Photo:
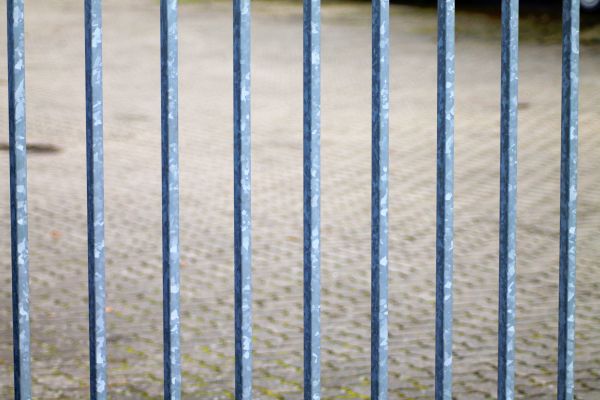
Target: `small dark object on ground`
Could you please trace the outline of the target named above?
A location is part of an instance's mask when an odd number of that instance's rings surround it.
[[[45,154],[56,153],[60,152],[61,148],[53,144],[47,143],[27,143],[27,149],[29,153]],[[5,142],[0,143],[0,150],[5,151],[9,151],[9,144]]]

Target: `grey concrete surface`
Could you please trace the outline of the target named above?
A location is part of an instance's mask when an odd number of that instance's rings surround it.
[[[88,391],[83,2],[72,0],[34,0],[26,2],[28,133],[30,143],[55,145],[59,152],[31,152],[29,159],[33,387],[34,399],[83,399]],[[110,398],[115,399],[159,399],[162,395],[162,357],[159,46],[158,1],[149,0],[105,0],[106,210]],[[233,389],[232,130],[232,24],[230,2],[206,1],[181,5],[180,33],[182,322],[183,388],[185,399],[232,399]],[[255,399],[300,399],[302,388],[302,136],[301,5],[297,2],[253,2],[253,152]],[[370,267],[370,11],[368,3],[334,4],[323,9],[323,205],[322,224],[323,296],[323,399],[367,399],[369,394]],[[436,69],[434,10],[399,6],[392,9],[391,71],[390,292],[390,399],[432,399],[434,340]],[[455,302],[455,397],[462,400],[495,398],[496,369],[499,128],[499,21],[496,15],[460,14],[457,50]],[[560,102],[560,44],[554,39],[539,41],[525,36],[521,47],[518,248],[517,399],[555,399],[558,265]],[[600,59],[593,26],[583,32],[582,59],[576,393],[578,399],[600,399]],[[8,180],[8,154],[0,153],[0,254],[0,397],[12,397]],[[6,141],[6,72],[0,73],[0,119]],[[5,65],[5,29],[0,29],[0,66]],[[522,26],[527,33],[532,22],[525,18]]]

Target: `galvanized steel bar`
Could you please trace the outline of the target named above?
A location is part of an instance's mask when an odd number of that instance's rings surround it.
[[[518,36],[519,0],[503,0],[502,4],[501,99],[500,193],[499,242],[499,320],[498,343],[498,400],[514,400],[514,377],[515,371],[514,360],[515,339],[516,277],[516,236],[517,200],[517,151],[518,77]]]
[[[452,320],[453,316],[452,307],[453,298],[452,294],[453,256],[453,204],[454,156],[454,109],[455,71],[455,44],[454,40],[455,22],[455,7],[454,0],[438,0],[438,79],[437,150],[437,210],[436,255],[436,331],[435,396],[436,400],[452,400]]]
[[[574,396],[575,321],[576,256],[576,221],[577,199],[578,144],[579,70],[579,48],[580,0],[563,0],[563,33],[562,112],[560,205],[559,302],[558,363],[558,391],[557,396],[559,400],[572,400]]]
[[[321,266],[320,253],[320,138],[321,130],[320,115],[321,111],[320,102],[320,74],[321,70],[320,53],[320,38],[321,28],[320,13],[321,4],[320,0],[304,0],[303,39],[304,121],[303,129],[304,151],[303,169],[304,183],[304,396],[305,400],[311,400],[320,399],[321,342],[320,305],[320,270]]]
[[[102,400],[107,398],[107,370],[105,311],[105,301],[106,297],[105,286],[104,198],[103,147],[103,122],[102,39],[102,0],[86,0],[84,5],[85,33],[86,102],[86,145],[87,167],[87,198],[88,258],[89,325],[90,373],[90,395],[92,400]]]
[[[177,0],[161,0],[160,6],[161,60],[161,112],[162,132],[161,137],[162,147],[162,221],[163,255],[163,307],[164,341],[164,398],[171,400],[178,400],[181,396],[180,316],[179,298],[180,288],[179,253],[179,192],[178,129],[178,47]]]
[[[389,123],[389,0],[372,0],[372,169],[372,197],[371,280],[371,389],[372,399],[385,400],[388,395],[388,209]]]
[[[12,290],[14,376],[15,400],[31,400],[30,341],[29,312],[29,253],[28,230],[27,186],[26,135],[26,104],[25,97],[24,0],[7,0],[7,20],[8,84],[10,184]]]
[[[250,48],[251,42],[251,29],[250,0],[233,0],[234,58],[234,270],[235,312],[235,399],[240,400],[250,400],[252,396],[252,316],[251,241],[251,122],[250,118],[251,68]]]

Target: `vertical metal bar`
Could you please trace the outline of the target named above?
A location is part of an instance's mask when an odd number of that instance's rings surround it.
[[[234,196],[234,272],[235,306],[235,396],[237,400],[250,400],[252,396],[252,320],[251,309],[252,303],[251,254],[251,122],[250,118],[251,68],[250,48],[251,42],[251,29],[250,0],[233,0],[234,38]]]
[[[574,395],[575,320],[576,255],[576,221],[577,199],[578,131],[579,75],[579,46],[580,0],[563,0],[563,37],[562,108],[560,209],[559,298],[558,375],[558,400],[572,400]]]
[[[15,400],[31,400],[30,341],[29,314],[29,253],[28,230],[27,189],[26,134],[26,104],[25,97],[24,0],[7,0],[7,17],[8,83],[10,186],[11,235],[13,339],[14,367]]]
[[[515,371],[514,360],[515,337],[516,273],[516,236],[517,198],[517,150],[518,76],[518,34],[519,0],[502,0],[502,41],[501,104],[500,182],[499,250],[499,320],[498,343],[498,400],[514,400],[514,375]]]
[[[389,130],[389,0],[372,0],[372,164],[372,216],[371,271],[372,275],[371,290],[371,387],[372,399],[386,400],[388,395],[388,200]]]
[[[105,314],[105,265],[104,232],[104,202],[103,139],[102,34],[102,0],[86,0],[84,8],[85,20],[85,57],[86,79],[86,145],[87,167],[87,198],[88,258],[89,323],[90,373],[90,395],[93,400],[102,400],[107,398],[107,364]]]
[[[455,19],[455,7],[454,0],[438,0],[438,107],[437,122],[438,126],[437,137],[437,212],[436,255],[436,352],[435,375],[435,400],[452,400],[452,329],[453,241],[453,198],[454,162],[454,127],[455,45],[454,41]]]
[[[320,136],[321,132],[320,115],[321,111],[320,104],[320,32],[321,28],[320,16],[321,0],[304,0],[303,41],[304,117],[303,135],[304,145],[303,174],[304,178],[304,396],[305,400],[311,400],[320,399],[320,372],[321,368],[320,359],[321,330],[320,319],[320,252]]]
[[[161,0],[160,6],[161,44],[161,111],[162,132],[161,137],[162,147],[162,220],[163,256],[163,312],[164,334],[164,398],[171,400],[178,400],[181,396],[180,318],[179,298],[180,288],[179,253],[179,186],[178,135],[178,51],[177,0]]]

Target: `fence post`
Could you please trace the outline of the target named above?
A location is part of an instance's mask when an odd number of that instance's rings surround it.
[[[454,150],[454,122],[455,46],[454,42],[455,10],[454,0],[438,0],[438,107],[437,122],[438,126],[437,137],[437,206],[436,261],[436,329],[435,396],[436,400],[452,400],[452,297],[453,251],[453,210]]]
[[[13,341],[15,400],[31,400],[31,393],[29,303],[29,254],[28,231],[27,186],[25,74],[24,23],[24,0],[7,0],[7,35],[8,65],[8,84],[10,183],[11,239],[12,290]]]
[[[387,399],[388,383],[388,222],[389,132],[389,0],[372,0],[372,165],[372,197],[371,278],[371,399],[383,400]]]
[[[178,129],[178,47],[177,0],[161,0],[160,6],[161,48],[161,124],[162,128],[161,139],[162,167],[162,228],[163,260],[163,308],[164,360],[164,398],[171,400],[179,400],[181,395],[180,324],[179,294],[180,290],[179,249],[179,192]]]
[[[321,336],[320,313],[320,270],[321,266],[320,253],[320,140],[321,128],[320,119],[321,115],[320,100],[320,36],[321,32],[320,21],[320,0],[304,0],[303,37],[304,122],[303,130],[304,148],[303,159],[304,195],[304,330],[304,400],[320,400],[320,354]]]
[[[237,400],[250,400],[252,396],[252,315],[251,242],[251,125],[250,114],[251,72],[250,45],[251,31],[250,0],[233,0],[234,22],[234,270],[235,312],[235,396]]]
[[[87,206],[88,254],[89,330],[90,365],[90,395],[92,400],[102,400],[107,398],[107,369],[105,310],[105,262],[104,219],[103,128],[102,59],[102,0],[86,0],[84,5],[85,23],[85,62],[86,84],[86,147],[87,169]]]
[[[499,321],[498,344],[498,400],[514,400],[514,379],[515,367],[514,363],[516,294],[516,236],[517,198],[517,158],[518,94],[518,38],[519,0],[502,0],[502,36],[501,109],[500,180],[499,262]]]
[[[576,254],[576,221],[577,199],[578,131],[579,65],[579,22],[580,4],[579,0],[564,0],[563,5],[562,110],[561,149],[560,220],[559,285],[559,325],[558,348],[558,391],[557,396],[559,400],[572,400],[574,396],[575,321]]]

